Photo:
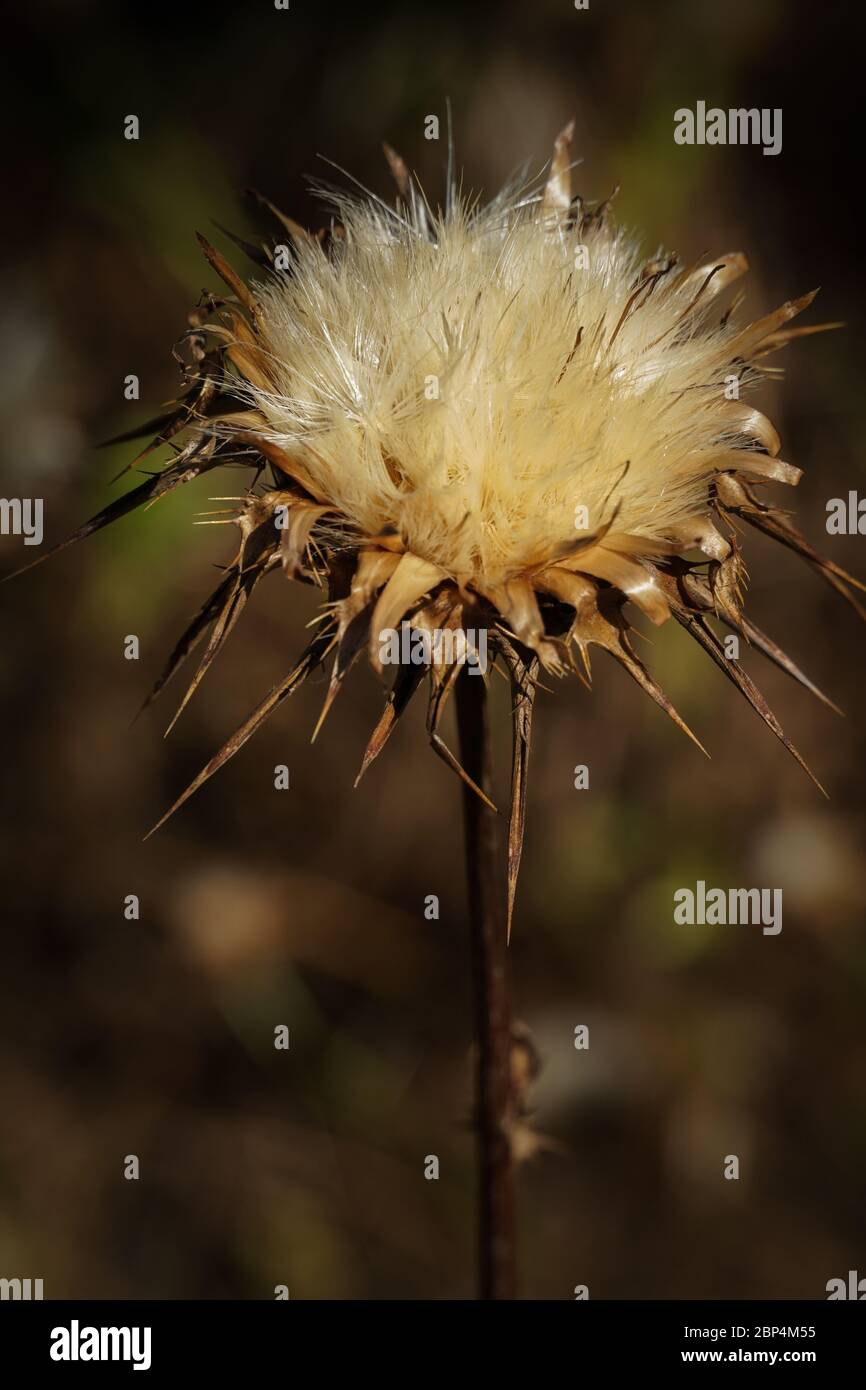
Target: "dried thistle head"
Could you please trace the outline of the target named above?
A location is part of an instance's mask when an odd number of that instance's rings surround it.
[[[606,649],[689,736],[694,738],[639,658],[629,639],[629,606],[659,625],[672,617],[697,640],[800,762],[761,695],[706,621],[717,618],[824,699],[788,657],[744,615],[740,521],[795,549],[862,614],[849,586],[864,587],[812,549],[784,512],[761,498],[767,483],[797,484],[800,470],[779,459],[780,439],[769,420],[739,398],[771,371],[764,359],[794,338],[832,325],[794,329],[788,324],[815,296],[808,293],[749,325],[737,322],[735,300],[721,313],[722,296],[748,267],[741,253],[682,268],[674,255],[644,260],[633,240],[614,226],[607,203],[591,208],[571,193],[570,126],[558,137],[547,180],[537,191],[514,183],[484,207],[449,189],[445,211],[433,212],[398,156],[385,147],[399,190],[394,209],[372,195],[329,194],[338,214],[329,231],[313,237],[272,207],[281,241],[240,247],[261,267],[250,287],[202,237],[204,252],[230,293],[204,297],[186,336],[185,392],[174,410],[135,433],[157,432],[139,460],[169,441],[185,440],[168,466],[91,520],[71,541],[221,464],[253,473],[235,516],[240,547],[216,590],[181,638],[150,700],[209,631],[205,651],[181,709],[200,682],[260,579],[272,571],[324,588],[327,596],[314,638],[287,678],[274,688],[176,803],[175,809],[236,752],[272,710],[333,654],[323,718],[353,664],[365,650],[378,670],[380,634],[405,622],[421,632],[484,629],[492,655],[512,682],[514,751],[509,844],[509,923],[521,850],[532,708],[539,671],[590,679],[589,647]],[[439,734],[441,714],[468,653],[398,667],[384,711],[367,747],[360,772],[377,756],[415,689],[429,678],[428,732],[434,749],[468,781]]]

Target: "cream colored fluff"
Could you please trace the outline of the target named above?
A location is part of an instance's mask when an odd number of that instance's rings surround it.
[[[495,584],[518,575],[586,534],[575,527],[585,506],[591,532],[615,518],[615,531],[648,538],[648,550],[689,517],[705,513],[713,457],[743,440],[727,412],[724,385],[737,328],[721,325],[711,285],[691,309],[708,269],[668,275],[629,305],[645,264],[635,241],[602,219],[580,229],[513,186],[484,208],[455,193],[449,211],[432,216],[418,197],[395,213],[372,199],[335,197],[344,233],[329,257],[312,241],[300,243],[292,271],[257,287],[260,336],[276,389],[246,386],[275,442],[302,460],[319,491],[368,537],[393,528],[411,551],[459,580]]]

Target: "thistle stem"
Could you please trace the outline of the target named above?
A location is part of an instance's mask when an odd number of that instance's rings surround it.
[[[463,789],[465,851],[473,966],[474,1024],[476,1050],[475,1105],[478,1149],[480,1297],[485,1300],[506,1300],[516,1298],[515,1217],[514,1173],[509,1133],[512,1110],[511,1059],[511,1010],[505,921],[497,860],[497,827],[495,815],[465,783]],[[489,795],[492,763],[485,679],[464,669],[455,685],[461,763],[472,780]]]

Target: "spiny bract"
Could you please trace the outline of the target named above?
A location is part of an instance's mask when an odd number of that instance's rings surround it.
[[[241,545],[218,587],[181,638],[149,699],[153,699],[205,634],[211,633],[182,709],[216,655],[258,581],[271,570],[327,588],[327,601],[309,648],[181,797],[172,811],[234,754],[273,709],[333,652],[325,715],[351,666],[365,648],[379,670],[379,635],[405,621],[422,630],[486,629],[492,654],[512,680],[514,749],[508,863],[509,923],[521,850],[532,708],[540,666],[556,676],[571,668],[589,682],[589,646],[603,646],[688,734],[684,724],[634,651],[624,610],[629,602],[658,625],[673,616],[703,647],[800,761],[757,689],[706,621],[718,618],[823,699],[823,695],[741,611],[745,574],[735,522],[746,521],[800,553],[863,614],[848,586],[857,582],[812,549],[784,513],[759,499],[766,483],[796,484],[800,471],[779,458],[780,440],[769,420],[738,397],[770,370],[762,360],[797,335],[819,331],[786,326],[815,296],[809,293],[747,326],[735,322],[736,302],[720,315],[718,298],[748,267],[741,253],[681,268],[672,254],[643,260],[634,241],[614,227],[607,202],[591,208],[571,192],[570,125],[558,136],[547,179],[537,191],[514,182],[485,207],[449,188],[445,211],[433,212],[399,156],[385,148],[399,190],[395,209],[373,195],[329,194],[338,217],[315,237],[260,198],[280,225],[282,241],[238,244],[267,274],[249,287],[202,236],[204,253],[231,293],[205,296],[190,320],[185,393],[174,410],[134,433],[157,432],[141,458],[185,432],[186,443],[166,467],[89,522],[70,542],[219,465],[241,465],[255,473],[236,516]],[[377,755],[425,673],[430,679],[428,730],[434,749],[468,781],[439,734],[440,716],[467,653],[455,657],[400,667],[360,771]]]

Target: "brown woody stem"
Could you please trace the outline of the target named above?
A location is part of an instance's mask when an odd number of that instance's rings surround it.
[[[515,1205],[514,1174],[509,1132],[512,1115],[511,1058],[511,1012],[505,920],[499,881],[497,819],[470,787],[463,786],[465,849],[472,947],[476,1062],[475,1112],[478,1138],[480,1297],[486,1300],[506,1300],[516,1298]],[[491,794],[491,755],[485,679],[464,669],[455,684],[461,762],[466,772],[487,795]]]

